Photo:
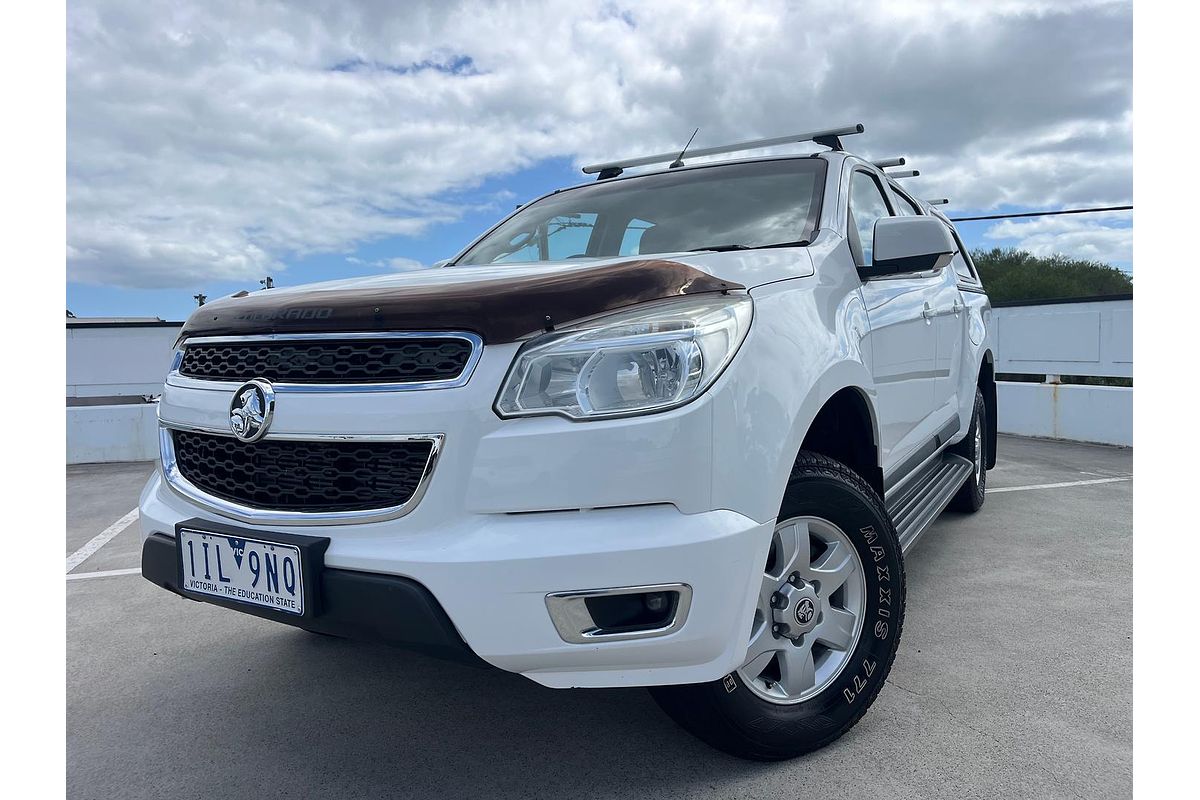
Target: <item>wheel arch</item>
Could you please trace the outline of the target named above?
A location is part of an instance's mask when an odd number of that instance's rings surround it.
[[[986,410],[987,438],[987,458],[984,466],[989,469],[996,467],[997,457],[997,427],[998,413],[994,358],[993,352],[989,349],[984,351],[980,365],[977,381],[978,386],[983,396]]]
[[[802,406],[790,438],[790,460],[787,465],[789,472],[801,450],[816,452],[844,463],[860,475],[882,495],[883,481],[879,449],[879,425],[872,393],[866,387],[870,385],[869,376],[862,364],[843,362],[831,367],[816,384],[814,390]]]
[[[823,404],[806,431],[799,449],[825,455],[846,465],[858,474],[882,496],[883,492],[883,476],[879,461],[877,425],[873,409],[863,389],[856,386],[846,386],[833,393]]]

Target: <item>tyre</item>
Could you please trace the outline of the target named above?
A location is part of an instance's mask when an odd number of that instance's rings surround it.
[[[865,713],[881,689],[890,670],[901,633],[905,600],[903,561],[894,528],[877,493],[857,474],[832,458],[801,451],[790,476],[769,552],[743,667],[712,683],[651,688],[655,700],[679,725],[712,746],[739,757],[767,761],[791,758],[825,746],[849,730]]]
[[[975,395],[974,408],[970,427],[964,440],[955,445],[951,451],[970,460],[973,466],[971,475],[948,504],[948,508],[955,511],[974,513],[981,508],[986,498],[987,456],[986,450],[988,439],[986,405],[981,391],[977,388]]]

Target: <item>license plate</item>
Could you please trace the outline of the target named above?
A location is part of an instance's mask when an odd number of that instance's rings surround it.
[[[195,593],[272,609],[298,615],[304,614],[303,573],[300,548],[292,545],[193,530],[180,529],[178,535],[182,566],[183,590]]]

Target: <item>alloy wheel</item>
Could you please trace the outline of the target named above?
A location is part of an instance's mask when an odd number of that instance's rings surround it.
[[[737,671],[747,687],[761,698],[777,704],[798,704],[819,694],[835,680],[848,663],[861,634],[866,604],[864,569],[856,547],[846,533],[828,520],[806,516],[783,520],[776,526],[761,587],[745,664]]]

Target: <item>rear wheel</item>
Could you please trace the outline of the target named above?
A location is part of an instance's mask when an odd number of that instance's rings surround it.
[[[716,748],[747,759],[774,760],[789,758],[820,748],[842,735],[862,717],[882,687],[894,658],[904,617],[904,566],[894,529],[877,494],[859,476],[844,465],[820,455],[802,452],[793,470],[768,554],[743,666],[720,680],[705,684],[652,688],[656,701],[679,725]]]
[[[986,498],[987,432],[986,428],[987,422],[986,405],[981,391],[977,387],[971,424],[966,437],[952,448],[953,452],[971,461],[972,465],[972,472],[969,478],[960,488],[947,506],[952,510],[973,513],[981,508]]]

